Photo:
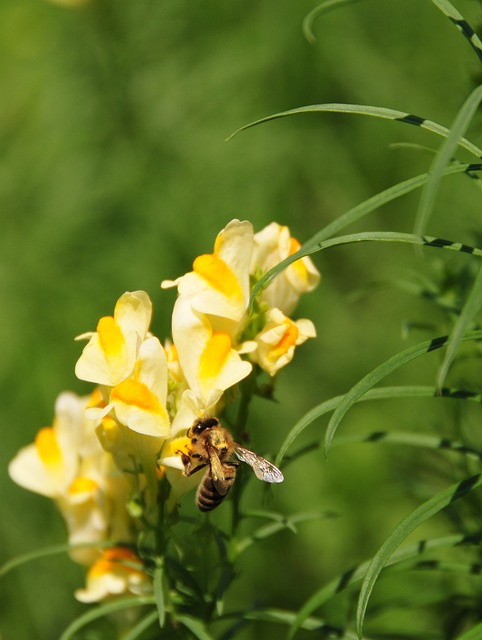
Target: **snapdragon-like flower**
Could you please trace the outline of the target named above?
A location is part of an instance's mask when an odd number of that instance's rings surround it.
[[[142,569],[142,562],[135,552],[126,547],[119,546],[104,550],[101,557],[91,566],[87,574],[86,588],[76,590],[75,595],[78,600],[85,603],[90,603],[130,594],[141,595],[152,592],[152,583],[150,578]]]
[[[274,376],[278,371],[292,360],[296,347],[308,339],[316,336],[316,331],[312,321],[305,319],[294,321],[286,316],[279,309],[273,308],[267,315],[267,322],[263,329],[256,337],[257,349],[250,355],[251,359],[259,364],[269,375]]]
[[[195,392],[196,396],[207,402],[212,391],[224,391],[237,383],[251,373],[252,367],[250,363],[243,360],[233,345],[230,334],[224,331],[215,331],[207,315],[198,311],[193,307],[189,298],[180,295],[176,301],[173,312],[172,321],[173,336],[182,370],[190,388]]]
[[[167,392],[167,377],[168,373],[166,356],[163,348],[157,337],[148,337],[140,346],[133,374],[112,388],[110,394],[110,405],[114,410],[117,420],[135,432],[145,435],[161,437],[168,435],[169,431],[169,416],[166,408]]]
[[[132,375],[140,347],[147,334],[152,314],[152,304],[147,294],[143,291],[125,292],[119,299],[115,307],[114,316],[105,316],[100,319],[97,326],[97,331],[79,335],[76,340],[89,339],[75,367],[76,376],[80,379],[101,385],[114,386],[120,383],[128,377]]]
[[[307,257],[295,262],[264,291],[252,317],[248,313],[250,287],[263,273],[299,247],[287,228],[273,223],[255,236],[250,222],[232,219],[216,237],[213,252],[195,258],[192,271],[174,281],[163,281],[162,287],[178,286],[178,296],[172,312],[172,340],[163,344],[149,332],[153,304],[145,291],[125,292],[117,301],[113,315],[100,318],[96,330],[77,337],[89,340],[75,366],[76,377],[99,386],[85,399],[70,393],[61,394],[56,403],[54,425],[41,429],[33,444],[21,449],[8,468],[14,482],[54,500],[67,525],[72,558],[89,567],[85,588],[76,591],[76,597],[85,603],[152,591],[152,579],[143,569],[143,562],[133,550],[137,537],[142,541],[143,555],[154,540],[156,546],[164,535],[161,528],[170,520],[180,498],[202,480],[203,472],[186,477],[183,456],[190,453],[191,441],[187,434],[194,421],[205,416],[220,416],[234,394],[224,394],[250,375],[258,374],[260,367],[272,377],[293,358],[296,347],[316,334],[312,321],[288,318],[302,293],[313,289],[321,277]],[[107,541],[116,545],[100,553],[99,546]]]
[[[250,293],[249,270],[253,245],[253,229],[250,222],[234,219],[217,235],[213,253],[198,256],[193,263],[193,270],[174,281],[165,280],[161,284],[162,288],[177,286],[179,295],[190,300],[193,309],[201,313],[220,317],[237,322],[242,320],[247,308]]]
[[[76,375],[81,379],[90,381],[104,386],[105,406],[100,409],[90,411],[90,416],[99,421],[112,410],[117,421],[137,433],[157,437],[163,437],[169,434],[169,417],[166,407],[168,383],[168,372],[166,355],[162,346],[157,338],[148,334],[152,310],[151,302],[145,291],[125,292],[119,299],[115,307],[114,316],[106,316],[100,319],[95,333],[84,334],[77,339],[90,338],[76,365]]]
[[[277,276],[261,294],[261,300],[267,303],[269,307],[280,309],[285,315],[291,315],[297,304],[302,293],[312,291],[318,284],[321,278],[320,274],[309,257],[305,256],[291,264]],[[251,273],[262,275],[284,259],[293,254],[301,247],[300,243],[290,235],[289,227],[273,222],[254,235],[254,246],[251,263]]]
[[[103,450],[95,434],[94,423],[85,417],[85,408],[100,400],[97,391],[90,396],[81,398],[70,392],[64,392],[57,398],[53,427],[44,427],[38,433],[34,443],[21,449],[9,465],[9,472],[12,479],[22,487],[52,498],[66,521],[70,543],[96,543],[114,536],[127,541],[132,537],[131,523],[125,506],[129,487],[127,479],[118,472],[110,455]],[[91,562],[96,552],[94,547],[72,550],[71,555],[77,561],[87,565]]]
[[[80,398],[73,393],[65,392],[58,397],[55,404],[55,417],[52,426],[44,427],[39,430],[33,443],[22,448],[10,463],[8,469],[10,477],[19,485],[29,490],[54,499],[66,494],[78,472],[79,464],[78,451],[85,436],[84,412],[88,402],[85,398]]]

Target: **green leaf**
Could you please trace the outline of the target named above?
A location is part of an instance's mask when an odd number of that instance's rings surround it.
[[[461,635],[457,636],[456,640],[480,640],[482,637],[482,622],[481,622],[470,629],[466,631]]]
[[[460,442],[450,440],[439,436],[414,432],[378,431],[375,432],[338,437],[332,446],[338,446],[357,443],[388,443],[427,448],[438,450],[449,451],[472,457],[477,460],[482,459],[482,452],[470,447]]]
[[[289,529],[296,533],[296,524],[310,520],[321,519],[327,517],[333,517],[333,513],[325,512],[318,512],[316,513],[301,513],[288,517],[281,517],[277,522],[272,522],[257,529],[237,542],[236,548],[238,554],[242,553],[247,548],[256,541],[264,539],[273,535],[285,529]]]
[[[315,19],[328,12],[339,8],[346,5],[352,4],[360,0],[327,0],[316,7],[308,13],[303,21],[302,27],[303,33],[308,42],[312,44],[316,42],[316,38],[314,35],[312,30]]]
[[[222,614],[224,609],[224,598],[226,592],[236,576],[236,572],[234,566],[233,554],[231,552],[233,548],[234,540],[227,540],[223,532],[215,528],[213,532],[218,549],[219,559],[219,576],[213,593],[216,610],[218,616]],[[205,598],[204,592],[202,597]]]
[[[76,549],[95,548],[102,548],[114,545],[111,541],[104,541],[102,542],[88,543],[70,544],[66,543],[49,546],[45,548],[25,553],[9,560],[0,567],[0,577],[2,577],[12,570],[29,562],[55,555],[64,554]]]
[[[427,223],[434,206],[436,195],[439,188],[444,169],[450,162],[460,140],[470,124],[479,106],[482,99],[482,86],[478,86],[469,96],[459,111],[454,121],[449,133],[435,157],[429,171],[430,177],[422,192],[421,198],[415,221],[414,232],[419,235],[423,233],[427,226]]]
[[[448,0],[432,0],[433,3],[450,19],[466,38],[479,58],[482,61],[482,43],[475,31],[470,25]]]
[[[296,618],[296,613],[291,611],[271,608],[236,612],[232,612],[224,616],[219,620],[226,620],[232,618],[251,621],[262,621],[287,625],[291,625]],[[355,633],[349,630],[327,624],[322,618],[308,617],[301,624],[299,628],[309,631],[318,631],[317,638],[333,638],[337,640],[356,640],[357,637]],[[222,637],[233,637],[229,633]]]
[[[368,566],[362,585],[359,598],[357,612],[357,631],[360,638],[362,637],[363,622],[371,593],[381,571],[395,550],[407,536],[421,524],[455,501],[482,485],[482,474],[477,474],[451,486],[435,495],[420,506],[406,517],[395,529],[385,541]]]
[[[142,636],[143,632],[158,621],[159,617],[157,609],[156,608],[144,617],[133,627],[125,634],[122,636],[122,640],[136,640]]]
[[[316,610],[337,594],[362,579],[370,565],[370,561],[366,561],[348,570],[325,585],[311,596],[299,611],[293,621],[288,637],[291,640],[302,626],[305,620]],[[479,545],[481,541],[481,535],[474,536],[455,534],[456,535],[445,536],[429,540],[422,540],[399,549],[387,560],[386,568],[394,566],[411,559],[431,550],[468,545]]]
[[[309,105],[273,114],[259,119],[241,127],[231,134],[226,140],[230,140],[240,132],[266,122],[281,118],[309,113],[332,112],[347,114],[366,115],[401,122],[412,125],[419,126],[443,137],[447,137],[450,132],[447,128],[434,122],[413,114],[406,112],[369,105],[334,103]],[[467,150],[478,158],[482,158],[482,150],[468,140],[462,138],[459,142],[459,145]]]
[[[335,410],[328,425],[325,437],[325,452],[328,451],[336,431],[343,418],[352,406],[369,390],[384,378],[405,364],[427,353],[447,345],[448,339],[447,335],[431,340],[422,342],[408,348],[392,357],[366,375],[355,385],[350,390],[344,397]],[[467,333],[462,337],[461,342],[482,339],[482,330]]]
[[[375,231],[373,232],[363,232],[345,235],[334,238],[328,239],[306,249],[304,255],[308,255],[337,246],[361,242],[388,242],[405,243],[442,249],[471,254],[482,258],[482,249],[454,241],[432,236],[421,236],[408,233],[385,231]]]
[[[164,626],[166,613],[165,609],[164,590],[164,567],[162,558],[157,558],[156,565],[153,574],[153,583],[155,600],[159,619],[159,625],[161,628]]]
[[[397,184],[381,192],[352,208],[323,228],[302,245],[298,251],[290,255],[264,274],[252,290],[250,306],[252,310],[255,297],[264,288],[283,270],[298,259],[313,252],[313,248],[342,229],[360,219],[385,204],[422,186],[429,180],[429,174],[425,173]],[[458,174],[463,172],[468,174],[482,169],[482,164],[457,164],[444,169],[444,175]]]
[[[446,353],[437,373],[436,381],[437,387],[442,387],[450,366],[454,359],[463,335],[466,330],[482,306],[482,265],[479,269],[476,279],[464,306],[456,321],[449,337]]]
[[[176,620],[182,624],[190,630],[194,636],[200,640],[213,640],[213,638],[208,632],[205,625],[202,621],[187,615],[177,615]]]
[[[109,615],[112,613],[133,607],[138,607],[146,605],[151,605],[155,604],[155,599],[151,596],[138,596],[134,597],[128,597],[106,603],[95,607],[75,619],[63,632],[59,640],[70,640],[77,631],[94,621],[98,619]]]
[[[457,574],[465,574],[474,576],[476,578],[481,574],[482,566],[480,563],[472,563],[452,562],[440,560],[430,560],[417,561],[404,567],[405,570],[415,571],[424,570],[445,572]]]
[[[482,397],[474,392],[458,389],[443,389],[438,391],[436,387],[426,386],[394,386],[374,389],[370,390],[355,402],[391,398],[402,398],[409,397],[416,398],[433,397],[450,398],[470,400],[480,403]],[[294,425],[285,438],[281,446],[275,461],[276,466],[280,466],[285,457],[287,451],[299,435],[316,419],[327,413],[332,411],[337,408],[345,396],[344,395],[335,397],[317,405],[307,413]]]
[[[295,613],[290,611],[277,609],[264,609],[260,610],[247,611],[240,614],[243,618],[248,620],[272,622],[282,624],[291,625],[296,615]],[[306,630],[322,630],[327,624],[322,620],[317,618],[307,618],[301,627]]]

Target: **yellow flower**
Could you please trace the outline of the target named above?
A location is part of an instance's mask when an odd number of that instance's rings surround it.
[[[112,456],[103,450],[97,438],[93,422],[85,417],[85,408],[98,402],[99,397],[96,390],[90,397],[80,397],[68,392],[62,393],[56,401],[53,427],[45,427],[39,431],[34,443],[20,450],[9,466],[9,473],[13,480],[25,488],[52,498],[66,521],[70,543],[96,543],[112,537],[128,541],[131,537],[131,522],[126,509],[126,504],[129,488],[127,479],[119,474],[114,466]],[[93,547],[72,550],[71,555],[79,563],[90,564],[96,552]]]
[[[51,498],[56,498],[66,493],[78,471],[78,450],[84,438],[84,412],[87,402],[85,398],[80,398],[74,394],[65,392],[58,397],[55,406],[55,415],[53,426],[40,429],[33,443],[22,448],[10,463],[8,469],[11,478],[22,487]]]
[[[146,337],[150,322],[152,310],[152,304],[147,294],[143,291],[125,292],[119,299],[115,307],[114,315],[102,317],[99,321],[96,332],[83,334],[75,339],[89,339],[75,367],[75,373],[79,379],[96,383],[102,385],[113,386],[121,382],[132,374],[140,345]]]
[[[227,332],[214,329],[208,316],[198,311],[192,306],[189,298],[180,295],[175,303],[172,319],[172,332],[181,367],[189,386],[193,390],[197,397],[207,402],[211,392],[218,390],[224,391],[246,377],[252,370],[251,364],[241,359],[239,354],[233,346],[231,336]]]
[[[128,594],[143,595],[152,591],[152,585],[150,577],[143,570],[142,561],[133,551],[126,547],[119,546],[104,550],[100,559],[95,562],[88,571],[85,588],[76,590],[75,596],[79,601],[87,603],[99,601]]]
[[[316,331],[312,321],[305,319],[294,321],[283,314],[280,310],[275,308],[268,311],[267,322],[262,331],[256,336],[257,350],[250,354],[251,359],[259,364],[269,375],[274,376],[278,371],[292,360],[296,347],[304,342],[309,338],[316,336]]]
[[[237,322],[243,319],[249,300],[249,269],[253,244],[253,230],[250,222],[234,219],[217,236],[212,254],[205,254],[197,257],[193,264],[193,270],[174,281],[165,281],[161,283],[162,288],[177,286],[180,295],[190,300],[193,309],[201,313],[217,316]]]
[[[267,303],[269,307],[278,308],[286,315],[290,315],[295,308],[302,293],[312,291],[318,284],[321,278],[320,274],[314,266],[310,258],[304,257],[293,263],[279,274],[261,294],[261,299]],[[251,274],[264,274],[282,260],[296,252],[300,247],[299,241],[290,236],[289,228],[274,222],[254,235],[254,247],[251,264]]]
[[[113,387],[110,393],[110,403],[119,422],[125,425],[131,430],[144,435],[159,437],[167,436],[169,432],[170,421],[166,407],[167,395],[167,380],[168,372],[166,356],[162,346],[156,337],[149,337],[140,345],[139,352],[132,375]]]

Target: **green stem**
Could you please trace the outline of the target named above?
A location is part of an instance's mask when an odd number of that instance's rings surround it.
[[[240,393],[240,397],[237,414],[233,427],[234,434],[236,439],[241,439],[242,435],[246,430],[248,419],[250,402],[257,388],[256,372],[254,369],[252,374],[245,380],[240,383],[239,387]],[[234,538],[241,518],[240,513],[240,502],[243,486],[242,478],[238,477],[231,491],[232,497],[231,502],[232,506],[231,523],[231,538]]]

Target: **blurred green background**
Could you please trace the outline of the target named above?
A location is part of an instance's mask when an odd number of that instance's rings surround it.
[[[64,539],[63,525],[52,504],[13,485],[5,471],[9,460],[41,427],[51,423],[55,396],[65,388],[84,393],[90,388],[74,378],[73,366],[81,350],[73,336],[94,329],[99,316],[111,313],[116,300],[125,290],[146,289],[155,304],[153,331],[162,339],[168,335],[173,293],[159,290],[160,281],[189,271],[194,256],[210,250],[216,233],[233,217],[250,219],[257,231],[273,220],[288,225],[301,242],[337,216],[380,190],[427,169],[432,157],[412,150],[389,149],[392,142],[416,142],[437,147],[441,140],[414,127],[357,116],[309,115],[271,122],[224,141],[237,127],[271,113],[308,104],[335,102],[371,104],[412,112],[448,126],[476,80],[477,60],[459,33],[428,0],[361,2],[327,15],[315,25],[317,43],[311,46],[301,34],[302,19],[317,3],[311,0],[258,2],[251,0],[96,0],[76,10],[37,0],[3,0],[0,6],[0,166],[1,406],[0,482],[2,499],[0,561]],[[410,471],[387,449],[354,446],[334,450],[327,461],[317,452],[287,468],[285,483],[275,491],[273,508],[289,513],[298,510],[336,510],[338,518],[302,525],[298,536],[288,532],[247,552],[227,605],[234,610],[257,604],[295,609],[320,585],[373,553],[393,527],[417,503]],[[313,258],[323,274],[322,286],[303,300],[296,316],[312,318],[319,337],[298,350],[294,363],[279,376],[276,404],[255,400],[250,416],[253,448],[274,454],[290,427],[313,405],[345,391],[374,366],[425,334],[401,338],[402,321],[425,319],[431,307],[389,286],[353,300],[351,293],[373,281],[409,276],[414,271],[431,272],[442,263],[464,264],[470,257],[429,251],[421,259],[408,247],[368,245],[340,248]],[[53,639],[85,606],[75,602],[72,591],[82,583],[82,570],[62,555],[17,569],[0,582],[0,633],[2,640]],[[452,409],[438,401],[369,404],[355,409],[342,426],[344,432],[391,428],[440,431]],[[460,175],[443,184],[430,234],[471,243],[480,224],[480,209],[468,180]],[[415,193],[372,215],[354,228],[411,231],[419,195]],[[391,382],[432,384],[438,360],[437,353],[399,372]],[[474,26],[479,20],[480,4],[460,1],[459,8]],[[279,637],[277,627],[251,626],[247,638]],[[262,495],[254,481],[248,493],[251,506],[261,505]],[[322,436],[326,422],[318,421],[303,442]]]

